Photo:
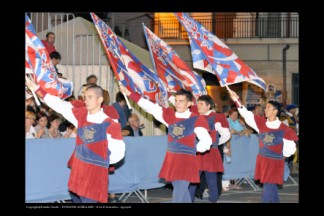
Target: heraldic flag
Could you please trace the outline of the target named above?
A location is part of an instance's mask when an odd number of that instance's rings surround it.
[[[207,71],[216,75],[219,80],[221,86],[229,85],[242,82],[247,81],[256,85],[266,90],[266,85],[262,78],[261,78],[248,66],[227,46],[216,36],[210,32],[204,27],[199,23],[184,13],[175,13],[175,15],[186,30],[188,34],[190,42],[191,52],[192,55],[194,68],[196,68]]]
[[[192,92],[196,99],[202,95],[207,94],[205,87],[202,82],[202,78],[198,78],[199,75],[190,69],[187,65],[171,47],[151,31],[143,24],[144,31],[146,38],[147,43],[150,51],[151,59],[158,76],[167,87],[168,85],[168,89],[176,91],[182,88],[192,91]]]
[[[72,95],[73,87],[73,83],[70,81],[64,79],[58,78],[57,73],[47,51],[41,41],[37,36],[34,28],[29,18],[26,13],[25,18],[25,36],[26,40],[25,47],[25,73],[33,78],[33,79],[43,90],[52,95],[58,96],[62,99],[68,98]]]
[[[124,44],[110,28],[110,27],[97,16],[93,13],[91,13],[92,18],[100,37],[115,75],[118,80],[131,92],[137,92],[153,102],[157,103],[162,106],[168,107],[167,91],[165,86],[161,82],[155,73],[154,73],[148,68],[140,62],[136,56],[130,52]]]

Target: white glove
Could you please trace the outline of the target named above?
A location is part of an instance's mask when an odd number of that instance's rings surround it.
[[[206,151],[210,150],[210,145],[206,145],[202,143],[198,143],[196,146],[197,152],[201,152],[202,153]]]

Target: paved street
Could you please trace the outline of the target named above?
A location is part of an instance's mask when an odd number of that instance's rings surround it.
[[[260,201],[262,190],[254,191],[252,187],[246,182],[244,182],[239,186],[243,189],[230,189],[229,191],[223,192],[219,199],[219,203],[260,203]],[[299,185],[295,185],[289,178],[284,184],[282,189],[278,189],[281,203],[299,203]],[[147,198],[150,203],[162,203],[171,201],[172,191],[170,188],[160,188],[156,189],[147,190]],[[134,193],[132,193],[129,198],[124,203],[141,203],[140,198]],[[196,198],[194,203],[208,203],[208,198],[200,199]],[[293,178],[298,184],[299,180],[298,175],[292,175]],[[142,194],[144,195],[146,191],[141,190]]]

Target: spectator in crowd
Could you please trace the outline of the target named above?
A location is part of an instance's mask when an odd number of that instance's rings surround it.
[[[294,104],[288,104],[286,107],[286,118],[288,122],[289,127],[292,128],[298,135],[298,131],[297,131],[299,120],[297,116],[296,115],[296,110],[297,106]],[[296,151],[293,156],[292,155],[289,159],[290,162],[292,159],[292,166],[291,173],[293,174],[297,174],[299,173],[298,164],[298,144],[299,142],[297,140],[296,145],[297,143],[297,147]]]
[[[67,122],[66,125],[66,129],[63,133],[62,131],[62,135],[66,138],[76,138],[77,136],[77,129],[74,125],[69,122]]]
[[[92,86],[88,88],[85,93],[85,106],[78,108],[73,108],[70,102],[63,101],[58,97],[48,94],[36,85],[32,80],[28,80],[27,84],[29,88],[35,90],[39,97],[43,98],[44,102],[50,107],[60,113],[78,129],[78,136],[76,140],[76,147],[74,152],[74,156],[69,162],[71,169],[68,187],[71,193],[73,203],[95,203],[97,202],[108,203],[108,170],[109,164],[113,164],[121,160],[125,154],[125,144],[122,139],[120,124],[116,123],[104,113],[101,107],[103,100],[103,90],[98,86]],[[94,147],[97,151],[91,151]]]
[[[263,115],[262,108],[260,104],[256,104],[253,109],[252,111],[254,115],[256,115],[262,117]]]
[[[53,52],[57,51],[56,50],[54,45],[55,41],[55,33],[53,32],[48,32],[46,35],[46,40],[41,40],[41,41],[48,52],[49,55]]]
[[[139,118],[137,114],[133,113],[133,115],[132,113],[128,119],[128,121],[129,125],[125,126],[122,130],[122,135],[125,136],[143,136],[143,134],[140,127],[144,125],[140,125]]]
[[[235,103],[240,113],[244,118],[247,124],[248,124],[259,133],[259,152],[257,156],[254,179],[259,180],[263,184],[262,201],[264,203],[276,203],[280,202],[276,184],[283,185],[284,165],[284,158],[293,155],[296,150],[296,145],[294,141],[299,140],[295,132],[284,124],[278,119],[280,108],[280,103],[273,101],[269,101],[266,106],[265,111],[265,116],[266,118],[255,115],[244,107],[241,103],[236,93],[230,90],[229,91],[230,97]]]
[[[25,94],[25,111],[29,111],[34,113],[36,115],[38,109],[37,108],[35,103],[34,98],[32,94],[26,91]]]
[[[127,103],[126,105],[126,100],[124,96],[121,92],[117,92],[116,97],[116,101],[117,102],[113,103],[113,106],[117,111],[119,115],[119,119],[118,120],[121,125],[122,129],[123,128],[129,123],[127,122],[132,110],[128,108]]]
[[[227,118],[229,114],[230,109],[231,111],[231,106],[229,105],[223,105],[222,108],[222,112],[226,117]]]
[[[61,138],[63,137],[60,131],[59,132],[59,127],[61,123],[60,118],[59,120],[59,116],[55,115],[50,115],[48,118],[48,122],[47,126],[49,133],[49,138]]]
[[[204,152],[210,149],[212,142],[212,140],[208,132],[208,121],[203,117],[188,110],[192,103],[192,94],[190,91],[183,89],[177,90],[175,101],[175,110],[172,108],[164,108],[142,97],[138,93],[130,92],[128,89],[121,85],[120,90],[128,96],[143,109],[154,116],[159,121],[168,126],[169,131],[168,136],[168,147],[165,158],[159,176],[169,182],[172,182],[173,187],[172,200],[173,203],[190,203],[192,202],[188,188],[190,183],[199,183],[199,165],[196,154],[197,152]],[[196,136],[200,141],[195,145]]]
[[[28,139],[33,138],[37,138],[37,135],[35,130],[33,126],[34,120],[35,122],[36,117],[35,113],[34,113],[30,111],[26,111],[25,114],[25,131],[26,133],[25,138]]]
[[[94,84],[98,85],[97,84],[98,79],[96,75],[93,74],[89,76],[86,79],[86,84],[85,84],[81,87],[79,91],[78,100],[83,100],[83,95],[84,89],[88,86],[90,85],[88,84]],[[104,100],[103,104],[108,105],[109,105],[110,99],[109,93],[108,91],[103,89],[104,95]]]
[[[238,135],[242,135],[242,133],[241,133],[244,129],[244,128],[239,120],[238,110],[236,108],[232,108],[229,112],[229,117],[227,118],[229,125],[231,134]]]
[[[50,55],[50,56],[52,63],[53,64],[57,74],[58,74],[58,76],[58,77],[62,78],[62,74],[60,73],[59,73],[57,66],[60,62],[61,60],[61,56],[59,52],[55,51],[53,51]],[[60,74],[61,74],[61,77],[59,75]]]
[[[289,126],[288,119],[287,118],[286,111],[283,109],[281,109],[279,113],[279,120],[286,125]]]
[[[45,112],[41,111],[39,111],[36,115],[36,121],[37,125],[35,126],[35,130],[38,138],[50,138],[49,131],[47,127],[48,121],[48,117]]]
[[[242,136],[244,135],[249,137],[253,132],[253,130],[250,126],[246,124],[245,119],[241,116],[239,116],[239,121],[241,125],[242,125],[244,129],[240,134]]]

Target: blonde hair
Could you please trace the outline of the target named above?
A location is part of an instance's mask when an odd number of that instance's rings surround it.
[[[34,113],[30,111],[26,111],[25,113],[25,117],[28,118],[34,118],[32,119],[36,120],[36,116],[35,113]]]

